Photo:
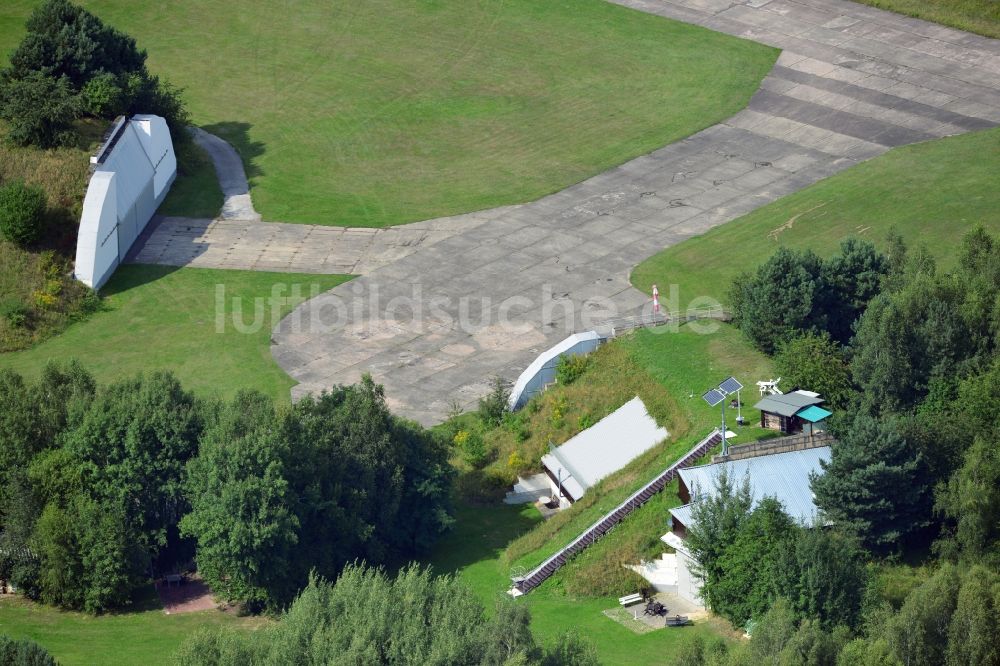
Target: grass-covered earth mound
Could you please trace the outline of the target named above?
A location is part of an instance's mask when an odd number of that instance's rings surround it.
[[[39,237],[24,247],[0,238],[0,352],[25,348],[58,332],[93,308],[95,301],[87,288],[71,277],[71,258],[75,249],[76,229],[88,175],[88,153],[83,147],[69,147],[49,150],[15,147],[4,141],[5,126],[0,122],[0,185],[21,182],[44,191],[46,200]],[[100,136],[98,128],[83,126],[83,134]]]

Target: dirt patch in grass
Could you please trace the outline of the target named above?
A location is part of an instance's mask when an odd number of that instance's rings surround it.
[[[603,615],[620,624],[636,634],[643,634],[655,631],[654,627],[634,618],[630,610],[620,607],[603,610]]]
[[[218,607],[211,590],[207,584],[198,577],[184,579],[180,584],[169,584],[163,580],[157,584],[157,591],[165,613],[169,615],[202,611],[214,609]]]

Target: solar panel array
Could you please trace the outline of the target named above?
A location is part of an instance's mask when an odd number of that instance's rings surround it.
[[[703,400],[711,406],[713,407],[718,405],[726,398],[726,394],[721,390],[713,388],[708,391],[702,396]]]
[[[728,395],[736,392],[742,389],[743,385],[734,377],[730,376],[719,385],[719,389]]]

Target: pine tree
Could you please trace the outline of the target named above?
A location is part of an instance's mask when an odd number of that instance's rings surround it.
[[[832,448],[830,461],[822,463],[823,473],[812,478],[811,484],[816,504],[826,518],[855,534],[866,548],[874,552],[890,553],[899,551],[905,539],[929,525],[931,512],[931,494],[924,478],[920,455],[900,433],[896,420],[891,418],[880,420],[861,414],[851,421],[834,426],[839,442]]]

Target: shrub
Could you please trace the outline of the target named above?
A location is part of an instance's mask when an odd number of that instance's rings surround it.
[[[125,104],[125,93],[117,77],[110,73],[105,72],[96,76],[85,84],[81,92],[82,103],[86,112],[97,117],[115,117],[123,112]]]
[[[25,639],[16,640],[4,635],[0,635],[0,664],[7,666],[55,666],[57,662],[51,656],[43,647],[33,641]]]
[[[785,386],[806,388],[820,393],[834,409],[843,409],[847,407],[853,392],[849,367],[844,358],[844,354],[839,345],[825,332],[821,334],[806,333],[781,344],[774,358],[776,371],[783,378]]]
[[[182,99],[182,90],[154,75],[144,72],[130,75],[125,85],[126,112],[130,114],[139,113],[155,114],[164,118],[169,126],[171,137],[175,147],[189,141],[191,136],[187,129],[191,121]]]
[[[35,306],[40,310],[47,310],[54,307],[58,302],[57,296],[43,291],[37,291],[33,294],[35,302]]]
[[[505,415],[503,423],[505,428],[515,436],[517,442],[521,443],[528,440],[532,434],[525,414],[522,412],[520,413],[509,413]]]
[[[489,451],[485,443],[481,434],[475,430],[460,430],[454,437],[453,442],[460,451],[464,460],[471,466],[478,469],[484,466],[489,460]]]
[[[513,472],[518,472],[527,467],[527,462],[517,451],[513,451],[508,458],[508,466]]]
[[[90,315],[103,309],[104,304],[97,292],[87,287],[80,299],[78,310],[71,315],[71,320],[78,321],[85,319]]]
[[[556,370],[556,376],[558,383],[567,385],[572,383],[582,375],[586,369],[588,364],[588,357],[583,355],[564,355],[559,358]]]
[[[25,78],[7,80],[0,83],[0,117],[8,121],[9,125],[7,136],[9,140],[19,145],[33,145],[44,148],[75,144],[76,137],[71,128],[79,110],[78,99],[64,79],[55,79],[36,72]]]
[[[26,245],[37,239],[40,233],[46,204],[46,195],[40,188],[29,186],[19,180],[0,187],[0,233],[9,241],[18,245]]]
[[[551,426],[556,429],[561,429],[565,424],[565,414],[568,407],[566,396],[558,396],[553,402],[553,404],[549,419]]]
[[[490,382],[490,392],[479,401],[478,408],[480,418],[486,427],[494,427],[500,424],[507,412],[510,390],[507,381],[496,375]]]
[[[12,327],[19,328],[26,324],[30,310],[21,300],[14,298],[7,298],[0,302],[0,316],[9,323]]]

